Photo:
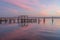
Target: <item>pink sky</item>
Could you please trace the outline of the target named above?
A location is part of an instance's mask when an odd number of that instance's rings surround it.
[[[13,12],[15,12],[15,14],[19,15],[23,14],[30,15],[43,16],[60,16],[60,7],[59,3],[60,5],[59,0],[45,0],[47,1],[41,0],[2,0],[1,2],[1,6],[3,6],[5,9],[5,7],[9,9],[11,9],[7,11],[13,10],[11,11],[13,15]],[[13,7],[18,7],[16,8],[15,8]],[[20,9],[16,9],[18,8],[19,8]],[[1,11],[0,14],[2,13]],[[2,5],[2,4],[3,4],[4,5]],[[7,4],[9,5],[6,5]],[[13,5],[13,6],[12,7],[12,5]],[[8,8],[8,6],[9,6],[9,7]],[[1,8],[2,7],[0,7],[0,8]],[[22,9],[24,10],[21,10]],[[3,12],[4,12],[4,11],[3,10]],[[22,12],[21,13],[21,11],[22,11]],[[7,14],[8,14],[8,13],[7,12]]]

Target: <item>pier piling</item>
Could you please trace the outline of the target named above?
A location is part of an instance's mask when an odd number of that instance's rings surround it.
[[[52,25],[53,23],[54,21],[52,16],[52,18]]]
[[[45,24],[45,16],[43,19],[43,23]]]

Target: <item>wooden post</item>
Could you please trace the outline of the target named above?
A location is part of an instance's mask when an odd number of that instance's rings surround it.
[[[0,18],[0,24],[2,24],[2,18]]]
[[[2,20],[0,20],[0,24],[2,24]]]
[[[11,18],[10,20],[9,18],[9,24],[13,23],[12,22]]]
[[[7,22],[7,19],[4,20],[6,25]]]
[[[43,19],[43,23],[45,24],[45,16]]]
[[[17,23],[19,23],[19,18],[18,16]],[[20,20],[21,20],[21,19],[20,18]]]
[[[38,24],[40,24],[40,19],[38,17]]]
[[[54,21],[52,16],[52,18],[52,25],[53,23]]]

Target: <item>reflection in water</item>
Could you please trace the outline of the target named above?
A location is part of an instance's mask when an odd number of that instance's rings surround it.
[[[28,26],[28,23],[19,23],[19,26],[24,27],[24,26]]]
[[[31,24],[27,25],[29,26],[23,26],[22,28],[21,24],[1,24],[0,27],[0,40],[60,40],[60,25],[59,20],[54,20],[54,23],[52,25],[51,20],[52,19],[46,19],[45,22],[47,23],[43,24],[43,22],[42,18],[40,24],[35,24],[37,23]]]

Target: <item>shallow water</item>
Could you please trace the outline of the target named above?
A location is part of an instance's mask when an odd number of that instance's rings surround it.
[[[60,18],[59,20],[55,19],[54,18],[54,23],[52,25],[51,19],[46,19],[45,25],[42,20],[41,20],[40,24],[36,23],[32,23],[31,25],[31,23],[27,26],[22,26],[24,27],[20,26],[20,24],[0,24],[0,40],[60,40]]]

